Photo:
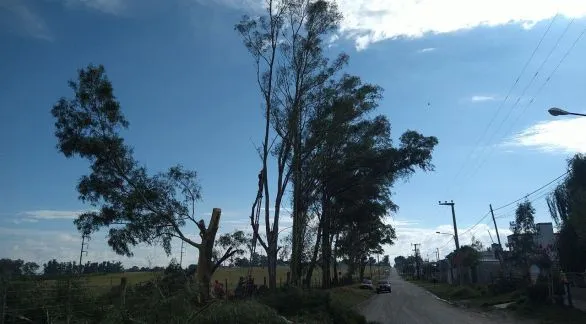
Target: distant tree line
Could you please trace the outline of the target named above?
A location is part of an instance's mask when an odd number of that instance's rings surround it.
[[[70,261],[66,262],[53,259],[41,265],[35,262],[26,262],[20,259],[14,259],[4,258],[0,260],[0,277],[5,278],[16,278],[38,276],[54,276],[71,275],[80,273],[85,274],[96,274],[130,272],[161,272],[166,269],[160,266],[150,267],[142,267],[134,266],[126,270],[120,261],[86,262],[81,268],[76,262]],[[187,269],[187,271],[191,270],[195,272],[196,265],[192,264]]]

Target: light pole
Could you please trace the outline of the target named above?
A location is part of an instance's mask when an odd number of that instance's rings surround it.
[[[577,116],[586,116],[586,114],[570,112],[564,110],[560,108],[554,107],[551,108],[547,111],[553,116],[574,115]]]
[[[436,230],[436,234],[445,235],[449,235],[453,237],[456,246],[456,250],[459,250],[459,245],[458,243],[455,235],[450,233],[444,233],[437,231]],[[450,264],[450,275],[452,280],[452,284],[454,281],[454,277],[452,265],[452,262],[449,258],[448,260]],[[460,280],[460,284],[461,282],[461,269],[462,268],[458,267],[458,276]]]
[[[436,234],[445,235],[447,235],[452,236],[456,245],[456,249],[458,249],[458,246],[455,235],[450,233],[445,233],[437,231]]]

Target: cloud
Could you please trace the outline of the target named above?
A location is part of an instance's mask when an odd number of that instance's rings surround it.
[[[526,28],[531,28],[538,22],[551,18],[558,12],[565,17],[577,18],[586,16],[586,7],[583,0],[517,0],[513,1],[505,0],[387,0],[337,0],[338,6],[344,17],[341,27],[341,33],[347,38],[353,40],[358,51],[364,49],[374,42],[401,37],[418,38],[430,33],[438,34],[451,32],[483,26],[496,26],[514,23]],[[266,0],[214,0],[224,5],[255,10],[264,4]],[[194,0],[200,2],[210,2],[210,0]]]
[[[71,7],[82,6],[91,9],[99,11],[104,13],[118,15],[126,9],[126,4],[129,0],[69,0],[65,0],[65,5]]]
[[[423,54],[421,53],[426,53],[434,51],[436,51],[436,48],[431,47],[429,48],[424,48],[417,51],[417,53]]]
[[[503,143],[503,146],[524,147],[531,148],[546,152],[559,153],[571,153],[586,152],[586,118],[582,117],[576,118],[567,118],[540,122],[518,133]]]
[[[65,219],[68,220],[72,220],[76,218],[81,214],[88,211],[74,211],[52,210],[35,210],[33,211],[26,211],[19,214],[29,220],[61,220]]]
[[[475,102],[479,102],[494,101],[496,98],[492,96],[475,95],[470,98],[470,101]]]
[[[389,254],[391,261],[398,255],[407,256],[413,254],[413,247],[411,244],[420,244],[420,249],[422,258],[432,260],[436,260],[436,249],[439,249],[440,259],[455,249],[455,244],[452,236],[438,234],[435,232],[453,233],[453,228],[451,224],[445,224],[430,228],[419,226],[416,222],[412,222],[407,220],[391,221],[391,223],[395,228],[397,239],[394,245],[385,247],[385,254]],[[496,241],[497,239],[494,228],[486,224],[480,224],[470,231],[465,227],[459,228],[459,239],[460,245],[469,245],[473,236],[482,243],[485,247],[489,247],[492,242],[490,236]],[[501,241],[506,242],[506,236],[512,233],[508,228],[499,228],[499,232]]]
[[[2,20],[2,24],[7,25],[8,28],[19,32],[23,32],[36,38],[48,41],[52,41],[53,37],[43,18],[27,6],[23,1],[15,0],[0,0],[0,20]],[[8,14],[8,19],[5,19],[2,11]]]

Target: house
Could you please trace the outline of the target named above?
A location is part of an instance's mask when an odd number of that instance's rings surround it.
[[[550,221],[546,223],[539,223],[535,224],[536,228],[536,234],[532,236],[534,242],[538,248],[555,253],[555,249],[554,248],[556,240],[556,235],[553,230],[553,225]],[[514,234],[507,236],[507,238],[509,249],[514,250],[514,239],[518,234]],[[531,235],[529,234],[519,234],[522,235]]]

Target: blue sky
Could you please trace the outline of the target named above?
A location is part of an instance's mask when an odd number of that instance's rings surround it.
[[[214,206],[224,209],[222,231],[244,228],[260,164],[252,143],[261,142],[262,115],[252,62],[233,27],[243,13],[256,14],[263,8],[258,0],[145,0],[0,0],[0,182],[0,257],[19,257],[43,262],[52,257],[77,259],[80,241],[71,220],[81,210],[89,208],[77,200],[76,180],[89,169],[86,161],[65,158],[56,151],[50,109],[59,97],[71,95],[65,81],[75,77],[77,69],[91,63],[104,65],[131,126],[124,136],[135,149],[136,157],[155,173],[177,163],[199,172],[204,199],[197,208],[204,219]],[[489,202],[498,207],[525,195],[565,172],[565,159],[575,152],[586,152],[586,119],[554,118],[545,113],[550,106],[560,106],[577,112],[586,110],[586,66],[582,63],[586,53],[586,36],[579,38],[586,27],[586,5],[576,1],[479,1],[473,6],[464,0],[424,1],[407,0],[387,1],[338,1],[345,19],[328,52],[333,55],[343,50],[352,57],[347,71],[385,88],[379,111],[390,118],[395,138],[408,128],[439,137],[440,143],[434,155],[435,173],[418,173],[405,182],[396,183],[394,199],[401,209],[388,220],[396,226],[399,240],[386,251],[393,256],[409,253],[411,243],[422,243],[423,256],[439,247],[446,254],[452,247],[448,236],[435,235],[435,231],[452,231],[450,209],[436,204],[438,200],[454,200],[461,234],[487,213]],[[140,246],[132,260],[116,256],[109,250],[102,235],[97,235],[91,242],[87,259],[119,258],[128,264],[163,264],[169,261],[160,248]],[[484,219],[459,240],[469,242],[472,233],[488,244],[489,217]],[[533,195],[539,221],[549,221],[542,190]],[[513,207],[497,211],[501,237],[505,237]],[[507,94],[550,24],[551,28],[505,102]],[[195,251],[188,250],[187,262],[195,261]]]

